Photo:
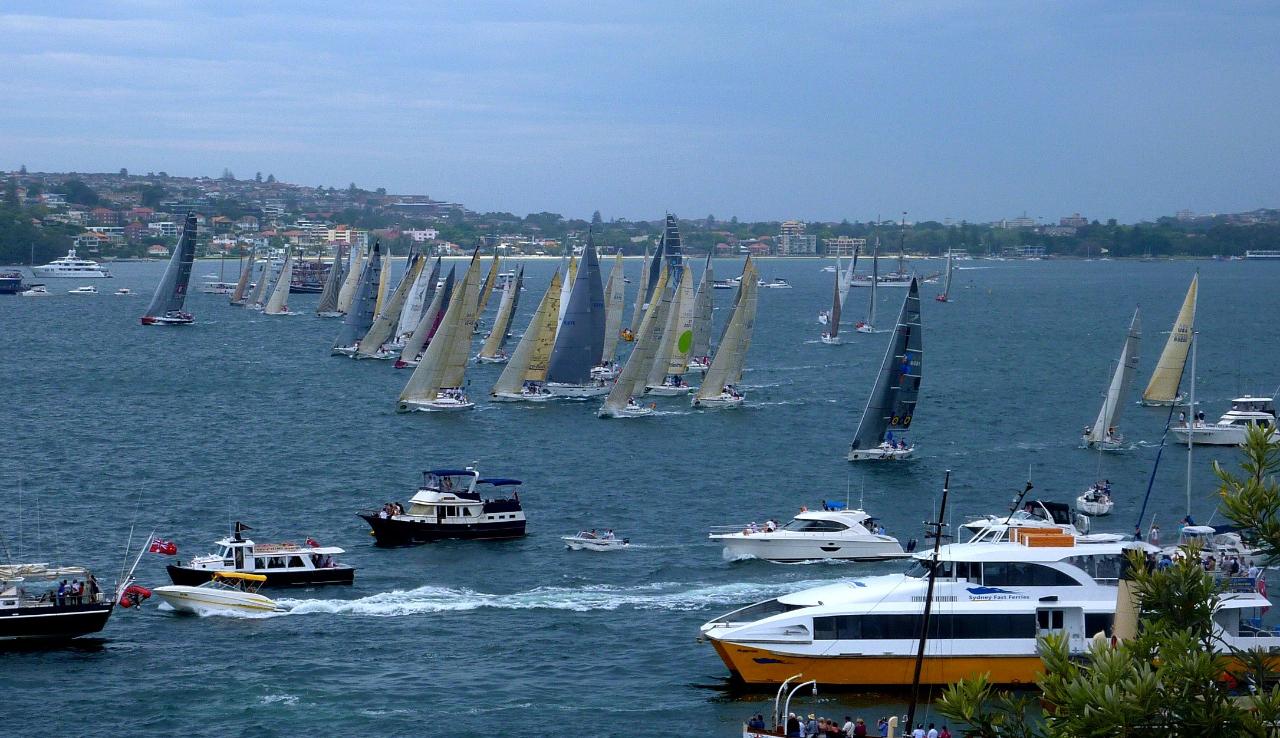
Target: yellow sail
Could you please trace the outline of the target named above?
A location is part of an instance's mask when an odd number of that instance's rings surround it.
[[[1142,405],[1169,405],[1176,401],[1178,387],[1187,357],[1193,331],[1197,298],[1198,274],[1193,277],[1176,320],[1148,385],[1142,396]]]
[[[487,277],[481,289],[481,293],[479,298],[477,314],[483,313],[492,294],[500,268],[500,257],[495,251]]]
[[[391,268],[391,259],[389,255],[381,272],[375,306],[375,315],[380,313],[384,304],[388,290]]]
[[[553,276],[542,304],[526,331],[536,331],[531,355],[523,379],[530,381],[545,381],[550,355],[554,344],[559,322],[557,318],[560,305],[560,293],[563,287],[558,270]]]

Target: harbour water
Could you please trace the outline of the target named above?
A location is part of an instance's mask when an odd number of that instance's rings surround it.
[[[52,735],[116,732],[116,719],[144,732],[276,735],[453,734],[733,735],[747,714],[767,710],[767,694],[726,690],[724,667],[709,647],[695,643],[698,624],[736,606],[834,578],[892,572],[901,564],[788,566],[728,561],[705,539],[708,526],[784,517],[827,498],[862,503],[901,539],[920,537],[922,521],[933,516],[944,470],[952,470],[953,519],[1002,510],[1030,476],[1039,497],[1069,502],[1096,478],[1110,478],[1118,504],[1095,529],[1131,533],[1168,410],[1126,406],[1120,427],[1134,447],[1105,457],[1079,448],[1080,430],[1094,419],[1135,304],[1142,306],[1142,358],[1130,401],[1147,381],[1194,270],[1201,270],[1197,399],[1212,419],[1238,394],[1272,392],[1280,350],[1271,316],[1280,315],[1279,264],[1248,262],[965,262],[956,273],[952,303],[935,303],[936,284],[922,288],[925,373],[914,430],[919,456],[909,463],[852,465],[843,458],[889,335],[846,334],[844,345],[820,344],[817,312],[828,307],[831,279],[814,260],[765,260],[761,277],[789,279],[794,290],[762,290],[742,409],[699,413],[682,400],[659,400],[659,417],[600,421],[596,402],[492,405],[483,400],[500,366],[469,367],[474,413],[396,415],[393,403],[408,374],[381,362],[329,357],[338,322],[305,315],[275,318],[226,305],[226,296],[191,294],[197,325],[174,329],[141,327],[137,322],[163,263],[118,264],[98,296],[67,296],[73,280],[50,280],[51,299],[0,299],[7,425],[0,451],[0,537],[13,558],[92,564],[106,583],[120,570],[131,525],[136,545],[151,529],[179,544],[181,558],[207,552],[235,519],[248,523],[259,541],[316,539],[348,549],[344,560],[359,567],[354,587],[278,593],[291,612],[266,618],[178,617],[149,602],[141,611],[117,612],[101,636],[66,648],[0,653],[0,688],[7,717]],[[425,467],[461,464],[520,479],[530,535],[512,542],[450,542],[393,550],[375,549],[357,510],[408,497]],[[1169,537],[1185,511],[1185,449],[1168,448],[1155,482],[1151,510]],[[824,694],[801,705],[821,715],[874,717],[902,709],[901,694]],[[1233,449],[1197,449],[1191,503],[1197,522],[1209,521],[1216,497],[1209,461],[1236,462]],[[591,527],[612,527],[636,544],[619,553],[568,552],[558,537]],[[556,262],[528,261],[516,332],[522,331]],[[147,555],[137,575],[144,586],[166,584],[163,556]],[[867,290],[854,289],[843,312],[850,325],[864,313]],[[884,289],[879,314],[894,317],[904,291]],[[717,323],[724,321],[733,292],[716,291]],[[319,296],[293,295],[289,307],[308,312]],[[717,260],[718,276],[738,274],[740,261]],[[915,262],[924,273],[941,269],[941,261]],[[200,262],[193,283],[218,265]],[[641,264],[628,260],[634,290]]]

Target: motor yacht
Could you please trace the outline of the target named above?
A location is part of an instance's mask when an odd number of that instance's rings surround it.
[[[602,534],[594,530],[588,531],[581,531],[572,536],[562,536],[561,540],[565,542],[567,548],[571,550],[608,551],[622,550],[630,546],[630,538],[619,538],[614,535],[613,530],[609,530]]]
[[[896,538],[884,534],[876,520],[863,510],[849,510],[840,502],[824,502],[822,510],[803,510],[790,521],[779,527],[768,521],[762,527],[755,524],[717,527],[710,533],[709,540],[723,545],[723,556],[727,559],[755,558],[773,562],[790,563],[827,560],[871,561],[905,556],[904,549]]]
[[[669,375],[663,379],[662,384],[654,385],[646,385],[643,391],[644,395],[649,395],[665,397],[674,397],[687,395],[695,389],[687,383],[681,375]]]
[[[758,281],[758,287],[764,288],[783,289],[790,289],[792,287],[786,279],[778,277],[766,283],[763,279]]]
[[[555,395],[549,392],[540,382],[526,381],[522,386],[519,392],[490,392],[490,401],[497,402],[512,402],[516,401],[543,402],[555,399]]]
[[[625,406],[618,408],[603,406],[597,411],[597,416],[603,418],[617,418],[640,417],[652,415],[656,413],[656,406],[654,402],[647,405],[642,405],[633,397],[629,397]]]
[[[621,366],[616,362],[608,362],[608,363],[595,366],[591,370],[590,375],[593,380],[598,380],[606,382],[610,382],[616,380],[621,371]]]
[[[588,384],[573,384],[557,382],[547,382],[541,386],[555,397],[566,399],[583,399],[602,396],[609,393],[611,386],[602,379],[593,378]]]
[[[207,294],[233,294],[238,283],[213,280],[203,282],[200,287],[200,292]],[[291,289],[291,292],[296,291]]]
[[[44,284],[31,284],[28,289],[18,294],[23,297],[47,297],[52,295]]]
[[[448,412],[465,410],[474,408],[474,403],[467,396],[462,388],[444,388],[439,390],[435,398],[422,400],[400,400],[398,410],[402,412]]]
[[[731,289],[735,289],[738,285],[740,281],[739,279],[727,278],[729,279],[715,279],[712,284],[713,289],[726,290]]]
[[[0,270],[0,294],[17,294],[23,291],[25,287],[24,282],[25,277],[22,272],[14,270]]]
[[[32,272],[36,277],[45,278],[111,278],[109,271],[95,262],[77,257],[75,248],[69,250],[66,256],[59,258],[48,264],[32,267]]]
[[[112,295],[121,296],[128,296],[132,294],[132,291],[128,288],[123,287],[116,290]]]
[[[914,453],[914,444],[903,441],[895,442],[886,440],[874,447],[862,449],[853,449],[848,454],[848,460],[903,460],[911,458]]]
[[[236,521],[232,535],[216,541],[216,553],[194,557],[184,564],[180,561],[165,567],[174,585],[199,585],[210,580],[219,572],[231,572],[264,575],[263,586],[271,587],[290,586],[312,586],[332,584],[353,584],[355,569],[339,562],[336,557],[345,553],[344,549],[334,546],[323,546],[309,537],[304,544],[288,543],[257,543],[242,536],[243,532],[252,529]]]
[[[1072,511],[1066,503],[1037,500],[1024,502],[1021,507],[1003,515],[991,514],[974,518],[960,525],[960,530],[970,543],[991,543],[1009,540],[1017,529],[1024,528],[1051,529],[1073,537],[1077,545],[1100,543],[1118,543],[1125,540],[1125,536],[1111,533],[1090,533],[1090,518],[1082,513]]]
[[[258,590],[267,579],[265,575],[243,573],[231,571],[216,571],[208,581],[197,586],[183,585],[167,585],[154,588],[152,592],[176,611],[199,615],[206,615],[231,612],[262,614],[287,611],[265,595],[258,594]]]
[[[1239,445],[1244,442],[1249,428],[1255,426],[1271,429],[1271,434],[1275,434],[1276,419],[1273,397],[1255,397],[1246,395],[1232,400],[1230,409],[1214,424],[1210,425],[1194,418],[1189,423],[1185,420],[1170,429],[1180,443],[1186,444],[1189,434],[1194,445]]]
[[[1206,561],[1212,557],[1217,567],[1222,567],[1233,559],[1237,560],[1243,568],[1266,565],[1267,559],[1262,550],[1245,542],[1237,531],[1230,526],[1216,526],[1185,524],[1180,528],[1178,543],[1163,549],[1162,554],[1168,555],[1172,558],[1179,558],[1193,547],[1200,552],[1201,560]]]
[[[67,294],[76,295],[95,295],[99,293],[96,287],[90,285],[88,286],[83,286],[69,290],[68,290]]]
[[[997,685],[1033,685],[1042,668],[1037,638],[1051,633],[1065,637],[1072,654],[1084,656],[1091,640],[1111,635],[1124,556],[1130,548],[1153,554],[1156,547],[1134,541],[1076,546],[1074,538],[1055,530],[1020,528],[1005,542],[942,545],[935,564],[932,551],[920,554],[905,573],[853,579],[788,594],[732,611],[701,626],[701,636],[711,643],[737,682],[775,685],[800,672],[825,684],[848,686],[911,686],[930,568],[936,571],[930,627],[919,684],[941,686],[984,672]],[[1270,604],[1251,578],[1230,578],[1212,622],[1219,647],[1267,651],[1280,648],[1280,636],[1259,626],[1261,614]]]
[[[401,545],[452,538],[469,539],[500,539],[518,537],[525,535],[526,520],[516,488],[523,483],[519,480],[504,478],[482,478],[473,467],[462,469],[437,469],[424,471],[421,485],[411,499],[407,511],[398,503],[387,503],[381,510],[360,512],[359,516],[369,524],[378,545]],[[511,497],[483,497],[481,489],[495,491],[511,489]]]

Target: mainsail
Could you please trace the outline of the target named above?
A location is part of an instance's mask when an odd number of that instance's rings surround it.
[[[442,286],[435,290],[431,302],[422,315],[412,334],[407,338],[396,366],[401,367],[407,366],[418,360],[425,350],[429,342],[437,331],[451,300],[454,289],[456,266],[452,266]]]
[[[561,282],[559,271],[553,273],[551,281],[512,356],[491,391],[491,396],[499,393],[512,394],[519,393],[525,381],[542,381],[545,377],[547,361],[554,340]]]
[[[430,302],[434,294],[439,275],[442,260],[438,256],[436,261],[433,265],[431,270],[426,270],[425,263],[411,287],[397,322],[394,335],[397,339],[402,340],[415,329],[424,309]]]
[[[161,280],[143,317],[160,317],[168,314],[181,312],[185,302],[194,256],[197,231],[196,215],[190,212],[186,217],[180,239],[167,265]]]
[[[337,312],[339,295],[345,276],[344,266],[346,262],[342,248],[338,247],[324,285],[322,293],[316,311],[317,315],[326,316],[334,316]]]
[[[679,279],[664,328],[664,337],[647,378],[647,386],[660,386],[668,376],[682,376],[686,371],[692,342],[693,304],[694,292],[692,282],[692,269],[686,264],[679,268]]]
[[[838,269],[834,279],[832,301],[832,306],[830,311],[826,333],[827,337],[831,339],[838,337],[841,317],[841,289],[842,275]]]
[[[374,307],[375,315],[381,311],[386,299],[393,267],[393,257],[392,248],[389,242],[386,257],[383,262],[377,287],[376,300]]]
[[[1135,370],[1139,362],[1139,346],[1141,338],[1140,319],[1140,307],[1133,315],[1119,359],[1114,371],[1102,406],[1096,420],[1085,439],[1088,444],[1099,444],[1115,436],[1114,430],[1118,423],[1124,403],[1123,398],[1129,387]]]
[[[601,360],[606,363],[613,361],[615,357],[625,304],[625,281],[623,269],[623,258],[620,250],[615,256],[614,265],[604,291],[605,309],[604,343]]]
[[[879,280],[878,264],[879,242],[877,238],[873,252],[873,260],[872,273],[870,283],[870,291],[868,312],[865,324],[870,328],[874,328],[876,319],[877,299],[877,291]]]
[[[246,265],[242,271],[234,291],[230,298],[230,304],[237,306],[244,306],[246,299],[246,291],[252,276],[256,255],[256,250],[251,250]]]
[[[292,267],[293,263],[291,250],[286,252],[286,257],[267,302],[264,307],[263,314],[272,315],[279,315],[289,313],[287,302],[292,280]]]
[[[642,392],[657,350],[662,343],[672,299],[667,290],[668,272],[664,264],[654,290],[654,298],[645,312],[635,339],[635,346],[600,410],[600,415],[609,415],[626,408],[628,404],[637,394]]]
[[[490,266],[488,274],[481,288],[477,310],[478,314],[483,313],[488,303],[494,288],[500,268],[500,257],[495,250]]]
[[[600,362],[604,345],[604,303],[599,264],[594,245],[588,239],[582,264],[569,296],[568,306],[561,305],[562,316],[547,369],[547,381],[568,385],[587,385],[591,383],[591,370]]]
[[[638,331],[645,312],[645,306],[648,296],[647,277],[650,266],[650,255],[647,245],[644,254],[638,287],[629,329],[633,337]]]
[[[713,284],[714,280],[712,262],[712,253],[708,253],[704,269],[694,299],[691,357],[700,359],[711,355],[711,336],[713,317]]]
[[[266,258],[261,263],[261,269],[255,289],[252,296],[247,302],[250,306],[262,306],[265,301],[268,290],[274,282],[272,278],[273,274],[273,258]]]
[[[402,412],[410,409],[404,401],[435,401],[442,388],[462,387],[479,294],[479,256],[477,251],[473,256],[461,284],[454,290],[440,327],[401,393],[397,410]]]
[[[1178,388],[1184,369],[1193,332],[1197,299],[1198,273],[1193,277],[1180,310],[1160,356],[1152,376],[1142,396],[1142,403],[1149,405],[1169,405],[1176,401]]]
[[[704,400],[716,397],[728,387],[739,383],[744,368],[746,355],[751,342],[757,306],[758,276],[756,268],[749,256],[743,268],[742,277],[735,300],[735,306],[726,326],[716,353],[694,400]]]
[[[344,281],[339,292],[337,311],[344,314],[349,314],[355,297],[357,287],[367,262],[364,250],[358,247],[353,247],[350,252]]]
[[[846,299],[856,273],[856,269],[860,248],[855,247],[852,259],[843,277],[840,292],[840,302],[842,307]]]
[[[335,341],[334,349],[355,347],[371,326],[375,315],[376,295],[376,288],[380,278],[382,267],[379,244],[375,241],[369,259],[365,262],[354,291],[350,308],[344,317],[342,326]]]
[[[949,300],[953,273],[953,258],[951,249],[948,247],[946,265],[942,290],[937,299],[944,302]]]
[[[565,313],[569,306],[570,302],[570,295],[576,279],[578,268],[576,256],[571,254],[568,259],[565,265],[565,278],[562,280],[559,307],[558,324],[563,322]]]
[[[514,313],[518,306],[518,300],[522,285],[523,271],[523,266],[515,278],[506,281],[492,327],[478,355],[487,358],[499,358],[502,349],[506,342]]]
[[[385,344],[394,338],[394,333],[401,311],[410,291],[425,267],[426,256],[418,255],[412,259],[404,276],[383,309],[375,318],[366,334],[361,339],[358,345],[356,355],[363,357],[371,357],[377,354]]]
[[[923,354],[918,281],[913,277],[874,385],[851,444],[851,450],[871,449],[886,441],[907,442],[907,435],[912,423],[922,375]]]

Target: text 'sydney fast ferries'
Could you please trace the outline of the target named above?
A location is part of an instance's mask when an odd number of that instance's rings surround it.
[[[1126,549],[1158,550],[1142,542],[1083,542],[1055,528],[1009,528],[1010,540],[989,530],[976,536],[974,541],[998,538],[997,542],[972,542],[942,546],[920,683],[940,685],[986,673],[995,684],[1030,684],[1042,668],[1036,638],[1053,632],[1065,635],[1073,653],[1083,653],[1097,634],[1111,635],[1121,566]],[[733,611],[700,627],[737,680],[752,684],[778,684],[798,673],[825,685],[892,686],[911,685],[932,551],[918,555],[907,573],[850,580],[797,592]],[[1270,605],[1251,578],[1233,579],[1213,620],[1224,645],[1280,653],[1280,635],[1260,626],[1262,610]]]

